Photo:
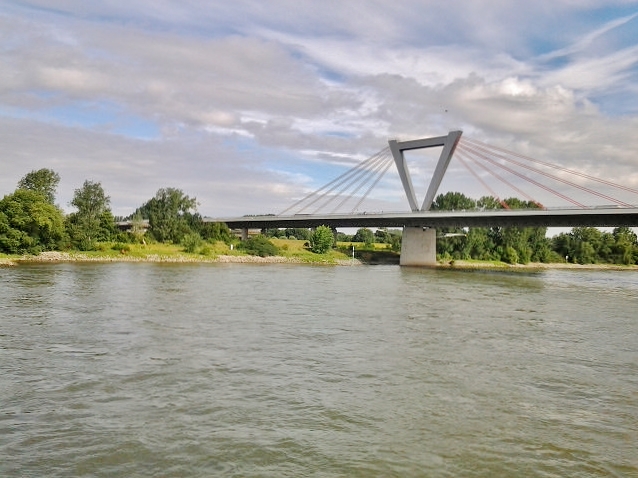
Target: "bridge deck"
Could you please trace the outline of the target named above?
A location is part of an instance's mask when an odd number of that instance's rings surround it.
[[[447,227],[504,227],[513,226],[526,227],[530,226],[565,227],[582,227],[586,226],[599,227],[638,226],[638,208],[599,207],[588,209],[552,209],[540,210],[536,209],[468,211],[433,211],[394,213],[375,213],[277,216],[271,215],[228,218],[204,218],[208,222],[223,222],[232,228],[311,228],[323,225],[336,228],[341,227],[428,227],[432,228]]]

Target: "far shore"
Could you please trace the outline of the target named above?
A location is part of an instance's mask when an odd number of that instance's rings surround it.
[[[200,257],[184,255],[167,255],[149,254],[144,257],[123,255],[117,256],[91,256],[77,252],[71,253],[67,252],[47,251],[36,256],[30,255],[0,258],[0,266],[17,266],[21,264],[74,262],[81,263],[136,262],[171,263],[242,263],[265,264],[297,264],[320,265],[360,265],[364,263],[357,259],[333,259],[316,262],[307,261],[297,257],[274,256],[264,257],[245,255],[218,255],[207,257]],[[511,264],[495,262],[454,260],[455,261],[440,261],[432,268],[450,269],[491,270],[539,270],[560,269],[583,270],[609,270],[638,271],[638,265],[598,264],[546,263]]]

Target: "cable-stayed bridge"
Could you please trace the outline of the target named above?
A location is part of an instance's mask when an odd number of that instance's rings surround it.
[[[283,228],[328,226],[333,228],[342,227],[400,227],[404,229],[401,256],[401,265],[428,265],[436,262],[436,227],[449,227],[548,226],[553,227],[601,226],[638,226],[638,190],[584,173],[522,155],[470,139],[462,137],[462,131],[453,131],[444,136],[405,141],[390,140],[388,146],[322,187],[296,202],[278,215],[246,216],[235,218],[221,218],[208,220],[224,222],[231,228]],[[496,202],[488,206],[471,210],[433,210],[432,207],[444,176],[453,157],[471,174],[473,185],[480,185]],[[395,164],[411,211],[404,212],[361,212],[359,208],[388,171]],[[422,202],[418,202],[405,154],[406,151],[441,147],[441,152]],[[496,184],[500,185],[499,191],[505,189],[537,206],[530,209],[513,209],[496,191]],[[534,198],[540,195],[561,202],[562,206],[549,208]]]

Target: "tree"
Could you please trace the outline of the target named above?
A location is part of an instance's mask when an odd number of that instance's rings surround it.
[[[50,204],[54,204],[56,190],[60,180],[60,176],[52,170],[44,168],[39,170],[34,170],[25,175],[18,183],[18,188],[37,192],[43,195]]]
[[[437,248],[438,252],[444,257],[451,257],[455,259],[459,259],[463,256],[462,249],[467,242],[464,237],[459,234],[466,234],[465,229],[458,227],[442,227],[437,229],[437,233],[442,236],[451,235],[440,241]],[[450,192],[437,195],[431,207],[432,210],[472,210],[476,208],[476,201],[458,192]]]
[[[100,183],[86,180],[81,188],[75,190],[73,200],[69,203],[78,210],[67,218],[69,234],[74,245],[82,250],[92,250],[95,246],[95,242],[99,240],[108,240],[115,229],[114,218],[109,208],[110,199],[106,194]]]
[[[189,222],[197,206],[196,198],[191,198],[179,189],[173,188],[162,188],[157,191],[156,195],[141,207],[138,210],[144,218],[149,219],[149,232],[155,239],[161,242],[171,241],[175,243],[180,243],[182,238],[187,234],[192,232]]]
[[[130,233],[135,241],[140,243],[144,242],[143,236],[145,235],[146,231],[146,226],[143,218],[140,212],[136,211],[132,216],[130,220],[131,226]]]
[[[432,210],[471,210],[476,208],[476,201],[458,192],[449,192],[444,194],[439,194],[435,199],[431,207]]]
[[[313,253],[323,254],[327,252],[332,248],[334,241],[334,236],[331,228],[323,225],[316,228],[312,234],[310,239],[311,249]]]
[[[65,236],[64,219],[61,211],[47,200],[41,193],[32,190],[18,189],[13,194],[5,196],[0,202],[0,251],[13,254],[28,253],[36,254],[43,250],[51,250],[56,249]]]
[[[232,240],[232,232],[225,223],[217,222],[202,222],[199,229],[199,233],[204,240],[211,241],[222,241],[228,244],[230,244]]]
[[[309,241],[311,237],[311,231],[306,228],[285,228],[285,234],[287,238],[291,239],[293,238],[299,240],[304,240]]]
[[[573,240],[573,249],[574,261],[583,264],[598,263],[598,251],[600,250],[603,243],[603,236],[600,230],[594,227],[577,227],[572,229],[571,233]]]
[[[476,203],[476,207],[480,209],[485,209],[489,210],[494,209],[503,209],[503,203],[498,199],[492,196],[482,196]]]
[[[526,264],[532,261],[537,261],[541,262],[547,260],[550,252],[549,241],[545,238],[547,229],[546,227],[504,227],[500,228],[492,228],[491,233],[498,251],[502,251],[500,259],[506,262],[511,262],[515,258],[520,263]],[[541,206],[533,201],[525,201],[514,197],[503,200],[500,204],[505,204],[511,209],[537,209]],[[489,201],[485,201],[485,205],[489,205]]]
[[[379,228],[374,232],[375,242],[378,243],[384,243],[391,244],[392,240],[392,237],[390,233],[387,228]]]
[[[356,232],[352,239],[353,242],[361,242],[368,246],[374,244],[375,238],[374,234],[370,229],[366,228],[359,228]]]
[[[634,264],[638,258],[638,237],[629,227],[618,227],[613,230],[612,234],[614,238],[615,243],[613,247],[614,257],[614,262],[625,264]]]

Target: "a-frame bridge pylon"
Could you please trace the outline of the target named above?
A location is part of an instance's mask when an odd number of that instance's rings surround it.
[[[429,210],[432,204],[455,149],[462,135],[462,131],[450,131],[447,136],[434,137],[400,142],[395,140],[390,140],[389,145],[403,185],[412,212],[425,211]],[[414,189],[407,164],[404,155],[404,151],[411,150],[443,146],[443,148],[421,207],[418,206]]]

